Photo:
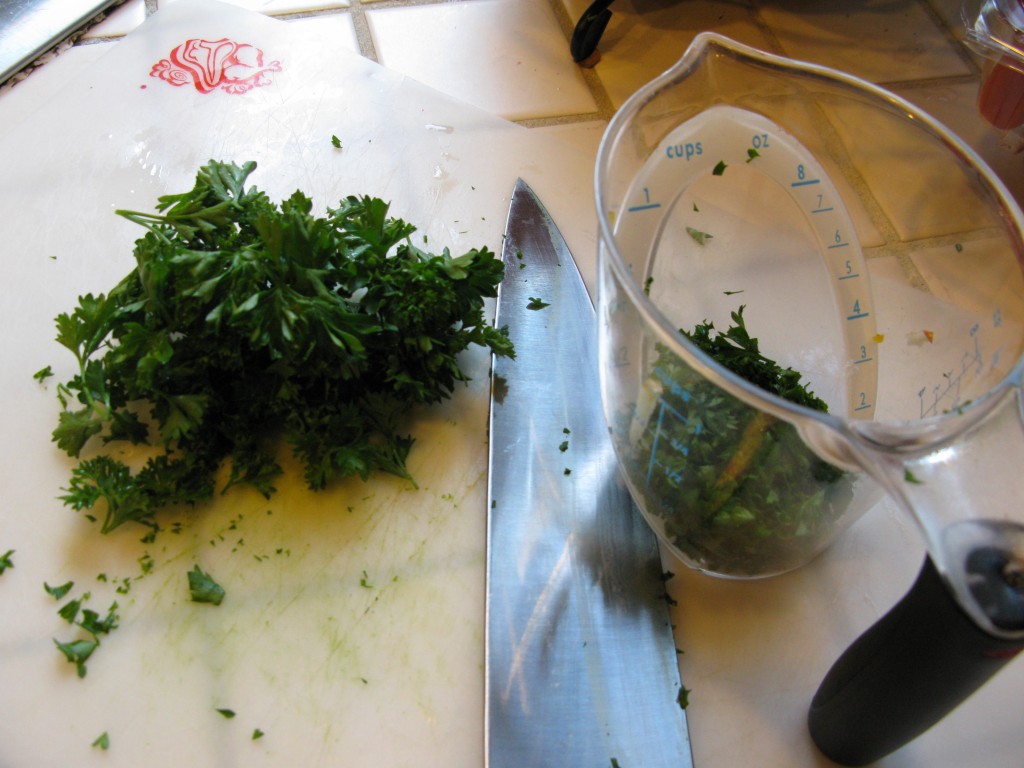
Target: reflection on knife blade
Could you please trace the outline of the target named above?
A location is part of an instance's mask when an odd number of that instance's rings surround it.
[[[669,622],[658,547],[654,536],[634,508],[619,474],[601,409],[594,309],[575,264],[555,225],[527,185],[520,180],[513,195],[503,252],[506,270],[499,297],[496,324],[507,327],[517,350],[516,360],[494,359],[495,388],[491,404],[487,604],[486,765],[492,768],[557,765],[686,768],[692,761],[673,636]]]

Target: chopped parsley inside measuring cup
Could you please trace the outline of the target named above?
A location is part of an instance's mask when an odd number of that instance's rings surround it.
[[[793,425],[739,401],[690,368],[662,346],[651,370],[661,394],[632,455],[648,480],[642,488],[648,514],[659,518],[666,538],[700,568],[716,573],[738,576],[768,575],[793,568],[826,544],[852,496],[852,476],[821,460],[805,445]],[[732,314],[732,326],[722,333],[708,321],[683,334],[697,347],[738,376],[778,396],[811,409],[827,411],[826,403],[807,390],[800,374],[765,357],[745,326],[742,307]]]

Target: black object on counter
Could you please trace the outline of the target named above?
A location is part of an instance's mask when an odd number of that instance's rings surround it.
[[[587,60],[596,50],[599,42],[611,18],[612,14],[609,8],[614,0],[598,0],[590,5],[583,14],[574,29],[570,43],[570,51],[574,61],[578,63]]]
[[[981,629],[959,604],[928,557],[910,591],[885,616],[850,646],[832,667],[814,697],[808,714],[811,736],[824,755],[844,766],[863,766],[895,750],[930,728],[982,685],[1024,647],[1024,577],[1012,553],[995,547],[979,547],[967,555],[965,566],[972,595],[997,628],[1018,635],[1010,639],[993,635]]]

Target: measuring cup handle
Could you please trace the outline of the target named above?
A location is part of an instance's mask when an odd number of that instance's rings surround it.
[[[932,726],[964,700],[1023,648],[1021,640],[1008,640],[987,634],[964,612],[928,557],[910,591],[880,620],[855,641],[832,666],[812,700],[808,721],[812,737],[823,754],[841,765],[863,766],[901,747]]]

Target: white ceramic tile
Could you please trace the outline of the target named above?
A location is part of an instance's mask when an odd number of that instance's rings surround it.
[[[452,96],[509,119],[519,119],[596,111],[595,101],[570,54],[567,41],[547,0],[471,0],[366,11],[379,62]]]
[[[320,10],[343,8],[349,6],[349,0],[217,0],[219,1],[249,10],[271,15],[275,15]],[[175,2],[177,0],[158,0],[161,6]]]
[[[942,21],[953,36],[960,41],[964,38],[965,26],[963,17],[965,7],[969,5],[980,5],[980,3],[965,2],[965,0],[928,0],[928,4],[934,12]]]
[[[972,191],[967,177],[953,162],[950,153],[937,145],[923,142],[908,121],[886,117],[846,104],[830,109],[838,136],[851,155],[851,164],[861,177],[869,198],[887,218],[886,227],[894,241],[910,242],[927,238],[952,235],[994,224],[992,212],[980,203]]]
[[[328,36],[336,40],[344,47],[355,52],[359,52],[360,48],[354,25],[350,13],[333,13],[298,18],[287,21],[291,25],[296,25],[313,30]]]
[[[912,261],[933,294],[943,301],[971,312],[979,317],[990,318],[997,307],[1002,321],[1019,330],[1024,319],[1022,312],[1022,275],[1017,259],[1002,237],[972,239],[962,243],[925,248],[913,253]]]
[[[551,136],[583,150],[589,156],[596,160],[598,148],[607,125],[606,121],[595,120],[583,122],[560,124],[530,129],[540,134]]]
[[[706,30],[712,30],[757,47],[766,48],[770,43],[756,24],[752,10],[739,4],[712,0],[688,0],[684,3],[652,3],[641,0],[624,0],[613,5],[611,20],[598,46],[600,57],[595,69],[614,106],[618,106],[640,87],[671,66],[680,58],[696,34]],[[562,0],[574,24],[578,21],[589,4],[588,0]]]
[[[146,20],[146,8],[144,0],[127,0],[129,1],[111,11],[103,21],[88,29],[82,39],[113,37],[122,36],[129,33]]]
[[[1011,134],[1007,135],[988,124],[980,114],[977,108],[978,86],[972,82],[951,84],[938,84],[909,88],[897,89],[897,93],[916,104],[940,121],[972,147],[988,163],[1007,186],[1020,204],[1024,205],[1024,159],[1019,142]]]
[[[783,4],[762,1],[760,14],[777,38],[787,56],[836,68],[878,83],[967,75],[974,73],[932,17],[918,2],[883,0],[859,0],[854,13],[848,0],[797,0]]]

